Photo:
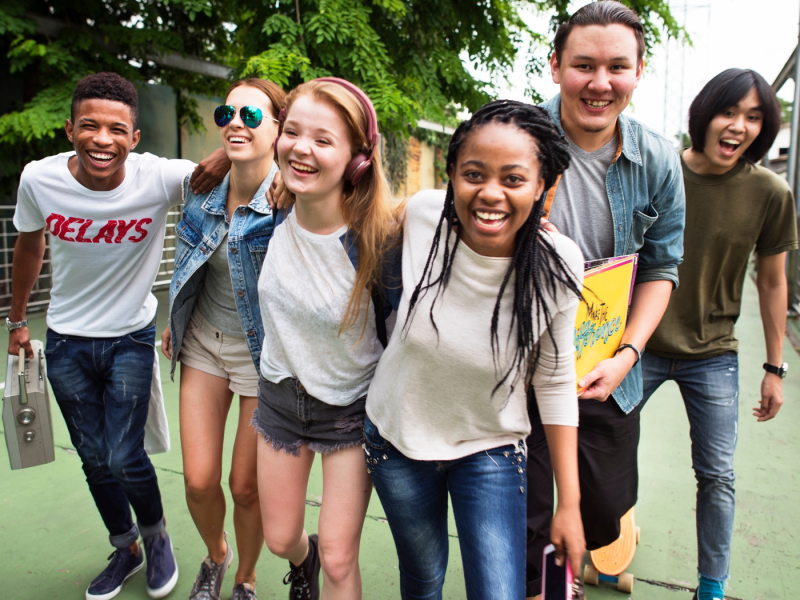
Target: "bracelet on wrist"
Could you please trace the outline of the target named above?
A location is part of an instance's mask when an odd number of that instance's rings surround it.
[[[619,346],[615,353],[615,356],[621,351],[627,348],[631,349],[636,353],[637,357],[635,362],[633,366],[639,363],[641,359],[641,352],[637,347],[632,344],[624,343]]]

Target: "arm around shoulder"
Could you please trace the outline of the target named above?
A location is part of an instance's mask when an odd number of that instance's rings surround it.
[[[196,166],[192,174],[190,183],[192,191],[197,194],[202,194],[210,192],[214,187],[220,183],[231,168],[231,162],[223,148],[218,148]]]

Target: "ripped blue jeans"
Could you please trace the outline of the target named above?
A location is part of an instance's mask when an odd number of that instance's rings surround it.
[[[682,360],[664,358],[645,352],[642,357],[643,401],[647,400],[664,381],[672,380],[677,383],[682,394],[690,425],[692,460],[697,482],[696,521],[699,562],[698,569],[700,575],[716,581],[723,581],[728,578],[735,506],[734,472],[733,461],[738,433],[738,356],[732,352],[708,359]]]
[[[46,351],[48,378],[65,421],[73,444],[80,458],[90,491],[110,536],[112,547],[127,547],[139,538],[139,528],[133,523],[130,507],[134,509],[143,535],[152,535],[163,528],[163,511],[160,492],[155,471],[144,449],[144,428],[148,413],[154,356],[155,326],[151,326],[127,335],[113,338],[91,338],[60,334],[48,328]]]
[[[382,437],[375,425],[367,418],[364,425],[364,444],[365,460],[391,529],[399,558],[400,594],[403,600],[420,599],[441,600],[451,540],[448,531],[448,496],[452,505],[461,553],[467,600],[524,600],[525,593],[527,479],[526,474],[526,453],[523,441],[447,461],[423,461],[408,458]]]

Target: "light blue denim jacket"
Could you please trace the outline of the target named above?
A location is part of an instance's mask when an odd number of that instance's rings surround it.
[[[237,309],[254,364],[258,372],[264,335],[257,289],[260,272],[274,228],[274,216],[267,202],[265,193],[279,169],[274,164],[249,204],[237,208],[228,226],[227,199],[230,173],[208,194],[194,194],[189,188],[189,175],[183,183],[185,203],[183,209],[183,217],[176,227],[177,240],[174,271],[169,291],[172,344],[171,376],[173,379],[177,360],[193,309],[204,284],[207,260],[228,233],[228,258]]]
[[[678,265],[682,262],[685,213],[685,196],[682,171],[678,153],[672,144],[637,121],[620,114],[618,124],[622,144],[621,151],[608,170],[606,178],[606,189],[611,208],[614,227],[614,256],[638,253],[639,259],[635,283],[659,280],[670,280],[675,289],[678,284]],[[631,412],[642,399],[641,366],[637,364],[613,393],[614,400],[627,413]],[[560,118],[560,93],[543,105],[564,135]]]

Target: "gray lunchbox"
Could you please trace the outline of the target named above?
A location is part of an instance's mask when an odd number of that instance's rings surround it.
[[[31,344],[34,354],[34,359],[26,359],[22,348],[19,355],[9,355],[8,359],[3,409],[3,425],[8,452],[12,470],[21,469],[55,461],[53,433],[45,361],[42,341],[32,340]]]

